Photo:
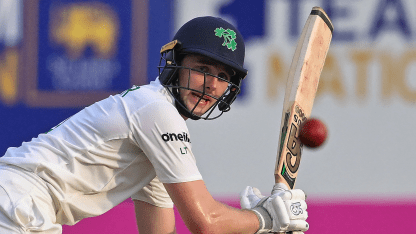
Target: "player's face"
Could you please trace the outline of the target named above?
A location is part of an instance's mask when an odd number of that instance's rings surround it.
[[[186,55],[182,61],[181,67],[191,68],[189,69],[181,69],[179,73],[179,85],[182,87],[186,87],[193,90],[180,89],[180,96],[186,107],[196,115],[201,116],[212,106],[216,103],[217,99],[222,96],[227,89],[229,84],[230,76],[228,70],[225,66],[214,61],[210,60],[203,56],[195,55]],[[226,80],[220,79],[214,76],[220,77]],[[201,94],[205,91],[205,95]]]

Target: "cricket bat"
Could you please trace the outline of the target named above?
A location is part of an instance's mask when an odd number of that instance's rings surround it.
[[[290,189],[294,189],[302,154],[302,145],[298,137],[301,123],[310,117],[320,77],[325,61],[332,37],[333,27],[331,21],[322,8],[318,7],[313,7],[300,36],[288,75],[284,100],[277,158],[275,169],[275,183],[285,183]]]

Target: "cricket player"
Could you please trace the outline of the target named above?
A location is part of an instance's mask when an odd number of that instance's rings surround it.
[[[139,233],[175,233],[173,205],[175,205],[191,233],[266,233],[270,231],[304,231],[308,229],[305,195],[302,190],[289,190],[283,185],[277,184],[273,187],[271,196],[265,197],[255,188],[248,186],[241,194],[241,210],[229,207],[213,199],[205,185],[192,152],[192,139],[184,120],[213,119],[228,111],[240,90],[241,83],[248,71],[243,68],[245,52],[244,42],[240,33],[234,26],[219,18],[206,16],[195,18],[181,27],[170,43],[162,47],[158,78],[147,85],[133,87],[120,94],[114,95],[85,108],[54,127],[49,131],[16,148],[10,147],[0,159],[0,234],[42,233],[55,234],[62,233],[62,224],[73,225],[85,218],[101,215],[131,197],[134,201]]]

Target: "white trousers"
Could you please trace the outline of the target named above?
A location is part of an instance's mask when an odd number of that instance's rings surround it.
[[[45,185],[40,183],[24,173],[14,169],[2,166],[0,166],[0,234],[26,234],[30,233],[45,234],[62,234],[62,226],[56,223],[55,211],[53,201]]]

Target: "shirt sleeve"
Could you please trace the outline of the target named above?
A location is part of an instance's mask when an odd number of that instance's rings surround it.
[[[189,132],[185,122],[176,109],[170,102],[157,101],[149,104],[137,111],[132,118],[133,139],[140,147],[146,155],[152,164],[161,183],[178,183],[199,180],[203,179],[197,167],[195,158],[191,149],[191,140]]]
[[[138,192],[137,193],[132,195],[131,198],[134,200],[138,200],[143,201],[156,206],[158,207],[167,208],[173,208],[173,202],[167,192],[163,184],[159,181],[158,177],[155,177],[150,183]]]

